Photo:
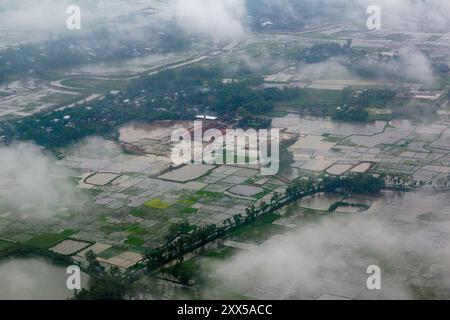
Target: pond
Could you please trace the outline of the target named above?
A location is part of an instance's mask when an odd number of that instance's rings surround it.
[[[332,205],[337,202],[341,201],[344,199],[344,195],[336,194],[332,194],[318,193],[320,194],[315,194],[311,196],[303,198],[300,202],[300,207],[316,210],[327,211],[330,207]]]
[[[12,257],[0,260],[0,300],[64,300],[73,297],[73,291],[66,288],[66,281],[69,275],[66,274],[66,267],[54,264],[50,260],[39,257]],[[88,281],[88,276],[82,273],[82,287],[86,289]]]

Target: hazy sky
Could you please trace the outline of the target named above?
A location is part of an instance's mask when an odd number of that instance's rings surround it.
[[[214,40],[223,40],[238,39],[244,37],[248,30],[246,4],[245,0],[169,0],[160,2],[155,0],[136,0],[132,1],[120,0],[3,0],[0,4],[0,30],[4,33],[8,31],[12,32],[29,31],[46,35],[50,32],[58,33],[66,31],[65,22],[68,16],[66,12],[67,6],[71,4],[76,4],[80,6],[82,14],[82,20],[85,24],[97,20],[91,27],[100,27],[103,19],[125,15],[145,8],[154,7],[160,13],[159,18],[169,19],[175,21],[189,34],[203,35]],[[387,28],[397,27],[405,31],[413,31],[423,22],[432,27],[448,27],[450,23],[450,0],[426,0],[422,1],[404,0],[307,0],[261,0],[262,3],[269,2],[276,5],[273,9],[290,16],[301,18],[301,7],[322,1],[323,5],[319,7],[329,12],[333,12],[338,19],[346,20],[353,19],[358,15],[361,24],[365,24],[366,8],[370,5],[380,5],[382,16],[382,27]],[[337,8],[336,4],[348,4],[345,9]],[[157,16],[153,15],[147,19],[155,20]]]

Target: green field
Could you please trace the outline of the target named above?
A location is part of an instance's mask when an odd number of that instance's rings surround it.
[[[125,249],[118,247],[112,247],[102,252],[97,256],[104,259],[108,259],[121,254],[126,251]]]
[[[141,238],[134,236],[130,236],[125,242],[125,244],[135,246],[140,246],[144,245],[145,242],[146,241]]]
[[[11,247],[13,244],[13,243],[6,241],[0,240],[0,252]]]
[[[61,242],[72,235],[76,233],[72,230],[66,230],[60,233],[48,233],[35,236],[26,242],[26,244],[34,247],[43,248],[49,248]]]

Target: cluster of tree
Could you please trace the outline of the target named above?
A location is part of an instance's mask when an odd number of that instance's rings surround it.
[[[241,112],[248,114],[259,113],[270,110],[277,101],[294,98],[300,93],[292,90],[267,89],[263,90],[253,87],[254,78],[249,81],[242,80],[237,84],[226,85],[222,83],[223,72],[217,69],[195,67],[179,70],[166,70],[154,75],[147,76],[132,82],[128,89],[116,95],[108,94],[101,99],[80,104],[71,108],[59,109],[37,114],[17,120],[12,120],[0,122],[0,134],[7,143],[16,140],[27,140],[34,141],[40,145],[53,148],[66,146],[90,135],[106,136],[113,139],[118,137],[117,128],[126,123],[133,121],[147,122],[162,119],[191,119],[200,110],[213,110],[219,115],[234,118]]]
[[[332,42],[330,43],[325,43],[315,44],[309,48],[300,50],[297,56],[297,59],[306,63],[318,63],[326,61],[333,57],[339,56],[345,54],[348,50],[337,43]]]
[[[35,246],[31,244],[17,243],[10,243],[12,244],[0,250],[0,259],[2,259],[11,256],[21,256],[36,255],[46,257],[52,261],[58,264],[65,265],[69,265],[71,262],[71,258],[67,256],[59,254],[41,247]]]
[[[212,110],[221,115],[234,117],[241,112],[255,114],[259,114],[270,111],[272,110],[276,102],[284,101],[294,99],[300,95],[300,91],[295,91],[295,89],[283,89],[271,88],[259,90],[251,88],[245,83],[236,83],[232,84],[219,86],[215,92],[214,97]]]
[[[192,275],[191,273],[184,269],[182,263],[178,262],[177,263],[177,264],[166,271],[169,271],[171,275],[177,279],[183,285],[189,285],[191,281]]]
[[[332,212],[336,210],[340,207],[355,207],[368,209],[369,207],[368,205],[364,204],[353,203],[349,203],[344,201],[338,201],[340,202],[336,202],[331,205],[328,210],[330,212]]]
[[[363,108],[348,106],[350,105],[344,105],[336,110],[332,115],[332,119],[334,120],[341,121],[349,121],[364,122],[368,120],[369,118],[369,113],[365,110]]]
[[[108,270],[99,263],[94,252],[90,251],[85,255],[88,263],[87,272],[90,276],[90,289],[88,290],[84,288],[73,297],[77,300],[122,300],[125,296],[128,284],[130,279],[128,273],[122,273],[117,267],[113,267]]]
[[[193,249],[204,244],[212,237],[218,235],[218,229],[216,225],[208,225],[201,227],[193,226],[187,223],[183,223],[183,226],[179,225],[175,227],[172,231],[178,230],[178,233],[172,233],[167,238],[171,239],[165,246],[147,251],[145,257],[146,265],[149,270],[154,270],[166,262],[176,259],[181,263],[183,260],[183,255]],[[187,233],[181,232],[180,229],[191,230]]]
[[[286,197],[292,200],[297,200],[302,198],[307,195],[313,194],[320,191],[321,187],[318,181],[314,179],[297,179],[292,182],[291,182],[287,188],[285,193]]]
[[[114,96],[108,95],[102,100],[94,101],[72,108],[36,114],[19,120],[11,120],[0,123],[0,130],[6,143],[15,140],[35,141],[39,145],[52,148],[57,147],[62,147],[78,141],[90,135],[95,135],[104,136],[115,139],[118,135],[116,129],[120,126],[130,121],[149,121],[161,119],[180,119],[188,115],[175,110],[157,110],[153,104],[147,103],[139,105],[134,103],[123,103],[124,96]]]
[[[0,82],[5,81],[8,77],[19,74],[31,74],[40,75],[45,74],[52,69],[67,67],[84,64],[142,56],[152,53],[163,53],[185,49],[191,44],[180,30],[172,25],[163,24],[156,26],[145,26],[138,30],[127,31],[123,30],[110,30],[102,28],[91,33],[84,33],[80,35],[68,34],[61,37],[54,36],[44,42],[38,43],[23,44],[15,47],[11,47],[0,51]]]
[[[199,91],[199,87],[206,81],[212,79],[216,81],[219,77],[217,71],[198,68],[177,71],[169,70],[134,81],[128,89],[116,95],[107,94],[104,98],[88,102],[69,108],[40,113],[17,120],[4,121],[0,123],[0,132],[6,142],[10,142],[14,140],[30,140],[46,147],[62,147],[78,141],[90,135],[97,135],[117,138],[117,127],[131,121],[138,121],[147,122],[160,119],[182,119],[193,118],[195,111],[191,107]]]
[[[364,109],[370,106],[382,108],[396,97],[396,91],[394,90],[382,88],[383,89],[366,89],[360,92],[350,88],[345,88],[343,91],[343,100],[345,104],[338,108],[333,112],[332,117],[334,120],[345,121],[356,121],[363,122],[369,120],[369,113]]]
[[[344,64],[346,61],[350,68],[354,61],[359,61],[367,56],[367,51],[360,49],[355,49],[351,47],[352,41],[351,39],[348,39],[346,44],[342,45],[334,42],[331,42],[315,44],[309,48],[301,49],[296,53],[296,57],[298,61],[302,61],[306,63],[317,63],[324,62],[334,57],[344,56],[348,59],[342,61]]]
[[[339,189],[350,193],[367,194],[376,193],[385,188],[385,180],[381,177],[376,177],[368,174],[358,173],[354,173],[349,175],[340,177],[327,177],[323,180],[322,184],[324,192],[334,192]]]
[[[384,88],[378,89],[376,88],[366,89],[361,92],[355,92],[351,88],[347,88],[343,90],[347,98],[347,103],[352,106],[366,107],[373,106],[383,107],[389,102],[393,100],[397,93],[395,90]]]
[[[276,102],[293,100],[299,97],[302,92],[298,89],[279,89],[275,88],[259,89],[258,85],[264,81],[260,78],[250,73],[241,74],[242,78],[235,82],[229,83],[223,83],[224,71],[217,68],[192,67],[180,70],[170,70],[163,72],[156,76],[146,77],[135,82],[130,90],[139,91],[150,88],[156,92],[167,92],[176,93],[178,101],[193,108],[201,110],[210,110],[221,116],[232,118],[248,115],[258,114],[272,110]]]

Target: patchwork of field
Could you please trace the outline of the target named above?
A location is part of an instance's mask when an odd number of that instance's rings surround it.
[[[407,120],[379,121],[364,124],[352,123],[337,123],[323,118],[303,118],[295,114],[289,114],[284,117],[273,119],[273,126],[278,127],[288,133],[298,134],[299,139],[289,147],[293,160],[291,167],[300,174],[319,173],[324,172],[334,175],[341,175],[348,172],[367,172],[409,176],[425,185],[436,187],[446,187],[449,179],[448,167],[450,163],[450,122],[447,118],[429,123],[415,124]]]
[[[168,154],[160,155],[146,153],[139,155],[123,151],[118,143],[102,140],[97,144],[69,151],[61,159],[54,162],[52,166],[52,173],[67,174],[80,190],[87,193],[89,199],[76,210],[66,208],[54,216],[45,220],[35,217],[25,221],[12,215],[0,219],[0,237],[21,242],[36,242],[37,236],[42,247],[64,255],[69,255],[81,263],[86,263],[84,256],[89,248],[98,254],[98,259],[106,265],[127,268],[134,265],[140,261],[145,250],[165,244],[173,226],[185,222],[197,227],[214,224],[220,226],[230,222],[236,214],[246,215],[246,209],[263,201],[270,201],[274,192],[283,193],[286,187],[286,183],[274,176],[269,177],[261,176],[258,166],[252,165],[188,165],[173,167]],[[144,139],[152,138],[155,143],[160,146],[167,143],[171,132],[167,130],[156,130],[143,136]],[[134,133],[121,136],[139,144],[141,139]],[[153,152],[160,154],[157,147]]]
[[[185,222],[197,227],[213,224],[221,226],[230,222],[236,214],[246,215],[246,209],[263,201],[270,201],[274,193],[284,193],[287,183],[275,176],[261,176],[258,166],[252,165],[188,165],[172,167],[170,157],[170,128],[185,127],[185,123],[156,123],[154,128],[126,127],[120,131],[123,145],[140,145],[151,140],[154,146],[136,154],[123,151],[119,143],[103,141],[101,150],[97,147],[87,147],[79,151],[67,152],[61,159],[54,162],[52,172],[66,172],[77,186],[88,194],[89,199],[77,208],[67,208],[57,213],[53,218],[44,220],[37,217],[22,219],[7,214],[0,217],[0,238],[27,243],[31,242],[60,253],[72,256],[83,263],[87,245],[97,252],[99,259],[105,264],[127,268],[137,263],[145,250],[165,244],[173,226]],[[287,149],[292,155],[292,161],[289,165],[294,172],[293,176],[317,176],[322,174],[339,175],[349,172],[363,172],[401,174],[409,175],[430,189],[443,186],[448,180],[450,161],[450,122],[444,119],[433,123],[415,124],[408,121],[381,121],[363,124],[351,123],[337,123],[321,118],[305,118],[295,114],[289,114],[283,117],[273,117],[273,126],[281,129],[283,134],[297,139]],[[346,213],[356,213],[367,210],[372,204],[372,199],[354,199],[342,194],[330,198],[326,194],[303,199],[299,206],[304,210],[327,212],[331,206],[338,202],[344,202],[335,211]],[[269,222],[251,228],[248,235],[239,232],[231,236],[235,246],[241,247],[240,242],[263,242],[273,234],[272,223],[276,217],[267,217]],[[296,224],[288,221],[276,224],[276,228],[284,229]]]
[[[376,223],[380,233],[393,234],[396,240],[381,240],[370,234],[372,230],[368,226],[366,231],[356,229],[357,223],[346,216],[326,218],[334,223],[340,220],[338,235],[327,235],[334,240],[325,240],[320,233],[321,227],[316,227],[316,241],[335,248],[331,250],[321,248],[320,261],[316,261],[316,255],[312,254],[308,262],[315,264],[311,276],[314,282],[301,274],[289,276],[276,276],[269,272],[276,272],[277,263],[272,264],[273,270],[263,267],[267,277],[262,282],[263,271],[254,269],[255,263],[242,263],[238,269],[233,259],[222,261],[215,274],[224,281],[225,287],[249,298],[264,299],[321,299],[326,296],[343,299],[415,298],[430,299],[448,297],[450,293],[448,279],[448,259],[438,259],[448,247],[450,237],[448,230],[449,215],[445,210],[447,199],[445,194],[415,193],[400,193],[388,192],[382,197],[378,198],[363,220],[367,223]],[[274,236],[258,248],[239,250],[238,259],[242,260],[245,254],[249,262],[259,257],[258,252],[270,254],[275,247],[285,245],[287,240],[307,239],[308,235],[302,236],[302,232],[308,233],[308,227],[300,227],[306,223],[299,218],[300,210],[296,210],[297,214],[287,215],[286,219],[290,219],[290,224],[297,225],[296,235],[286,235]],[[383,274],[382,289],[371,291],[366,288],[366,267],[372,264],[381,265]],[[288,274],[294,269],[295,257],[283,260],[285,269]],[[308,263],[299,262],[304,268],[303,272],[309,274],[307,267]],[[376,249],[382,241],[384,249]],[[254,281],[245,281],[253,274]],[[285,281],[291,279],[289,286]],[[351,244],[348,248],[345,244]]]
[[[213,224],[220,226],[230,222],[236,214],[245,215],[246,209],[263,201],[269,201],[274,193],[284,193],[287,183],[275,176],[261,176],[257,166],[217,165],[188,165],[172,168],[170,157],[170,128],[185,127],[183,123],[155,123],[154,129],[126,127],[121,132],[122,143],[137,145],[149,140],[156,146],[138,154],[123,151],[116,142],[103,142],[102,149],[88,148],[75,152],[69,152],[53,164],[53,172],[67,172],[80,189],[88,193],[89,199],[77,209],[64,209],[48,221],[33,217],[25,220],[13,219],[11,215],[3,215],[0,219],[0,238],[22,242],[32,241],[54,251],[73,256],[84,262],[82,253],[88,245],[99,252],[98,256],[105,264],[127,268],[139,260],[133,253],[141,255],[146,249],[159,246],[165,243],[173,225],[185,222],[195,226],[203,226]],[[273,126],[282,129],[282,134],[298,138],[287,149],[292,155],[291,168],[294,172],[293,176],[317,176],[322,174],[339,175],[349,172],[363,172],[401,174],[411,176],[428,188],[443,187],[448,180],[450,161],[450,123],[447,119],[425,124],[416,124],[406,121],[377,122],[364,124],[348,123],[337,123],[321,118],[304,118],[292,113],[282,117],[273,117]],[[372,204],[371,200],[352,199],[339,195],[330,199],[324,194],[302,200],[300,206],[305,210],[317,210],[325,212],[335,203],[342,201],[346,204],[338,207],[336,212],[355,213],[368,209]],[[258,232],[264,239],[272,233],[262,225]],[[233,240],[240,242],[247,237],[236,236]]]
[[[182,290],[181,286],[161,282],[152,278],[143,277],[135,285],[140,288],[144,287],[147,297],[175,299],[182,297],[202,297],[203,292],[216,299],[234,298],[245,299],[446,299],[450,296],[449,263],[446,253],[450,244],[450,235],[448,227],[450,217],[446,209],[448,198],[446,193],[385,191],[381,196],[352,197],[343,201],[372,205],[361,215],[349,215],[352,211],[331,215],[321,213],[331,202],[343,200],[341,195],[317,195],[282,209],[278,212],[277,217],[259,223],[257,228],[243,228],[234,234],[220,246],[209,250],[183,262],[182,269],[189,273],[196,284],[188,290]],[[381,290],[369,290],[366,283],[368,275],[366,271],[371,264],[381,267]]]

